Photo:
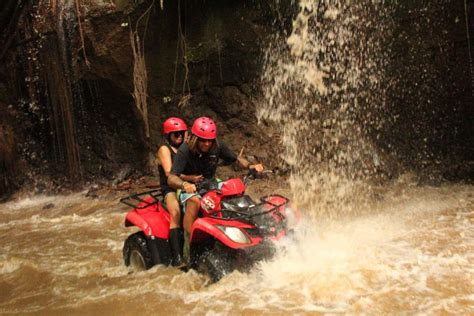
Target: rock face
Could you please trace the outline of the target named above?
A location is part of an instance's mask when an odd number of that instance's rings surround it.
[[[17,168],[16,164],[17,158],[17,154],[15,145],[14,132],[13,126],[9,122],[12,118],[8,115],[4,115],[8,112],[4,104],[0,103],[0,110],[5,114],[0,117],[0,153],[1,151],[0,160],[0,199],[10,193],[17,188],[18,183],[15,182],[15,172]]]
[[[421,173],[439,175],[449,179],[474,179],[474,170],[473,166],[474,156],[473,146],[466,145],[474,143],[474,125],[467,123],[466,117],[474,117],[474,76],[473,59],[474,7],[472,3],[465,8],[463,4],[451,1],[449,10],[445,10],[444,3],[433,2],[424,4],[406,3],[397,6],[394,12],[394,22],[393,37],[389,43],[392,54],[388,71],[393,82],[388,89],[386,106],[387,126],[385,130],[385,144],[380,144],[393,156],[403,161],[405,165],[414,167]],[[471,36],[470,45],[468,40]]]
[[[11,190],[27,172],[60,178],[64,176],[76,183],[97,178],[118,179],[124,175],[155,173],[152,156],[161,141],[161,123],[168,116],[181,116],[191,125],[194,118],[204,115],[213,117],[218,123],[220,134],[236,152],[245,146],[244,153],[252,160],[262,161],[271,166],[280,165],[279,130],[264,123],[257,126],[255,109],[261,101],[260,84],[263,50],[274,32],[291,32],[291,22],[299,7],[291,1],[164,1],[162,9],[158,0],[150,10],[151,1],[89,1],[78,9],[66,1],[55,1],[55,7],[31,4],[21,1],[16,9],[11,6],[0,6],[0,25],[7,30],[1,38],[0,89],[1,134],[0,194]],[[472,150],[472,124],[466,123],[472,99],[466,67],[467,54],[463,28],[459,26],[463,17],[462,6],[458,5],[446,14],[439,10],[427,11],[420,7],[399,9],[393,45],[394,54],[389,71],[398,79],[387,98],[390,103],[388,115],[399,118],[385,137],[391,139],[390,146],[410,165],[410,155],[417,155],[413,147],[420,146],[424,128],[432,128],[443,135],[431,146],[441,153],[456,144],[463,160],[470,159],[468,150]],[[137,31],[146,62],[149,139],[145,136],[143,119],[135,106],[132,94],[134,90],[133,72],[135,59],[131,46],[130,31]],[[423,113],[428,112],[427,94],[435,97],[429,100],[439,115],[421,118],[424,123],[416,126],[420,134],[407,139],[403,133],[407,124],[420,120],[419,111],[406,111],[406,104],[415,102],[424,103]],[[457,57],[448,68],[438,64],[444,55]],[[444,29],[444,38],[429,33],[433,26]],[[454,134],[444,132],[457,127],[459,139],[453,139]],[[425,80],[424,91],[414,88],[420,80]],[[451,101],[455,103],[456,114],[449,114]],[[423,77],[424,69],[430,69],[431,78]],[[419,29],[407,26],[416,20]],[[434,25],[432,17],[444,22]],[[385,147],[383,140],[378,140],[379,146]]]
[[[95,3],[83,6],[79,15],[76,8],[58,1],[55,8],[27,5],[16,22],[23,38],[5,57],[8,63],[0,70],[5,74],[11,74],[7,89],[13,105],[23,99],[22,111],[28,117],[30,129],[18,130],[19,140],[26,148],[22,159],[38,173],[61,177],[65,175],[74,182],[97,178],[117,178],[123,170],[133,169],[136,174],[155,172],[151,156],[161,142],[161,122],[168,116],[181,116],[191,125],[194,118],[205,115],[213,117],[218,123],[220,134],[236,150],[265,143],[266,136],[262,128],[257,126],[254,113],[258,92],[255,85],[258,81],[261,64],[261,51],[268,34],[272,33],[274,17],[266,5],[248,1],[231,1],[225,4],[218,1],[175,1],[165,2],[162,10],[158,3],[149,11],[151,2],[122,1],[116,5]],[[138,33],[146,62],[148,115],[150,138],[145,137],[143,118],[135,106],[132,95],[134,88],[133,75],[135,58],[131,46],[131,30]]]
[[[109,151],[115,151],[115,155],[103,159],[132,165],[138,169],[146,172],[155,171],[146,154],[149,150],[153,153],[161,142],[161,123],[169,116],[182,116],[190,126],[195,118],[205,115],[213,117],[218,123],[220,134],[237,151],[244,145],[251,146],[263,144],[266,136],[258,125],[254,114],[258,92],[258,83],[261,64],[262,47],[273,29],[273,15],[266,7],[253,1],[232,1],[224,4],[218,1],[173,1],[164,3],[163,9],[156,7],[145,16],[149,3],[144,3],[130,10],[126,5],[121,6],[126,10],[104,15],[102,10],[91,12],[88,21],[84,25],[86,39],[85,51],[91,67],[86,67],[83,60],[78,65],[82,79],[87,84],[93,83],[95,95],[89,97],[90,101],[101,103],[89,108],[85,113],[91,113],[92,107],[102,109],[106,114],[93,115],[94,120],[106,121],[102,129],[119,129],[120,137],[114,132],[116,138]],[[138,30],[144,49],[147,70],[148,88],[148,123],[150,127],[150,139],[144,138],[142,118],[134,107],[132,98],[134,57],[130,44],[130,28]],[[111,143],[97,140],[97,145]],[[120,110],[122,114],[112,113]]]

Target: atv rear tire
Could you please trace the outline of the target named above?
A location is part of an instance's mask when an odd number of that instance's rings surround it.
[[[130,265],[133,271],[141,271],[149,269],[153,266],[153,262],[151,254],[147,244],[147,240],[143,232],[140,231],[129,236],[126,240],[124,244],[123,250],[123,254],[124,262],[127,267]]]

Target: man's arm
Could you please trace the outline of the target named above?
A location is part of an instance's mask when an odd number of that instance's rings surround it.
[[[240,156],[238,157],[236,162],[239,167],[243,169],[249,169],[250,165],[249,161],[244,158]]]
[[[254,169],[259,173],[263,171],[264,169],[263,165],[261,164],[257,164],[251,165],[248,160],[240,156],[237,159],[237,165],[243,169],[249,169],[247,170]]]
[[[180,189],[188,193],[192,193],[197,191],[195,190],[197,190],[195,185],[189,182],[183,181],[180,177],[176,176],[178,175],[170,174],[168,178],[168,185],[175,190]]]
[[[181,189],[188,193],[191,193],[196,191],[195,185],[185,181],[179,177],[182,175],[185,170],[187,162],[187,158],[184,152],[185,148],[185,144],[183,144],[178,151],[173,162],[170,174],[169,174],[167,182],[170,187],[176,190]]]
[[[247,160],[241,156],[237,156],[233,151],[231,151],[225,143],[221,141],[219,145],[220,145],[220,155],[223,160],[227,162],[231,162],[235,161],[240,168],[245,169],[255,169],[258,173],[263,172],[264,168],[262,164],[259,164],[251,165],[248,160]]]
[[[198,183],[202,181],[203,181],[204,178],[203,175],[184,175],[182,174],[178,177],[180,177],[180,179],[187,182]]]

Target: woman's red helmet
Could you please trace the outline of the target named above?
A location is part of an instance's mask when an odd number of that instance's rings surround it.
[[[163,129],[163,134],[167,135],[168,134],[174,132],[182,131],[186,131],[187,130],[187,126],[185,122],[181,119],[176,117],[171,117],[164,121],[162,129]]]
[[[200,138],[211,140],[217,138],[217,127],[213,120],[207,117],[200,117],[195,120],[191,129],[191,132],[195,135]]]

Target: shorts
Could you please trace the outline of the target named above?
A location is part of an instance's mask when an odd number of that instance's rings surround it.
[[[187,193],[179,189],[177,192],[178,200],[181,207],[182,212],[184,213],[186,209],[186,204],[187,200],[188,200],[194,196],[197,196],[200,200],[201,196],[199,194],[195,193]]]
[[[161,185],[161,194],[163,198],[163,199],[170,193],[176,193],[176,191],[169,187],[164,185]]]
[[[178,200],[181,207],[183,213],[185,212],[186,208],[186,202],[191,198],[194,196],[197,196],[200,200],[202,196],[197,193],[187,193],[185,192],[180,189],[178,189],[177,192]],[[219,179],[217,179],[218,183],[218,188],[220,189],[222,185],[223,181]]]
[[[175,191],[170,191],[166,192],[163,196],[163,200],[166,201],[166,196],[167,198],[168,194],[172,193],[174,194],[178,193]]]

